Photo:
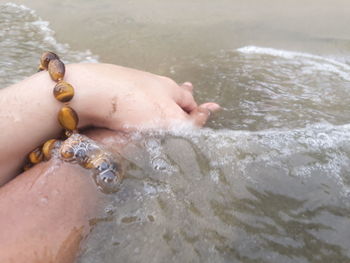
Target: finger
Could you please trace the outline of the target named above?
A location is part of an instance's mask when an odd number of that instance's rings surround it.
[[[210,115],[210,111],[207,108],[201,107],[200,106],[196,108],[190,113],[190,119],[191,117],[193,124],[200,127],[204,126],[208,119]]]
[[[191,92],[192,94],[193,92],[193,84],[190,82],[185,82],[181,85],[180,86],[180,87]]]
[[[192,93],[187,90],[182,90],[176,100],[176,102],[185,112],[189,113],[193,111],[198,106],[194,99]]]
[[[220,106],[219,105],[215,103],[209,102],[210,103],[205,103],[197,107],[191,112],[190,113],[190,117],[195,125],[201,127],[205,125],[209,118],[211,114],[212,113],[217,111],[220,110]]]
[[[220,110],[221,110],[221,108],[219,104],[212,102],[206,102],[208,103],[204,103],[199,106],[202,107],[203,107],[207,109],[212,113],[216,112]]]

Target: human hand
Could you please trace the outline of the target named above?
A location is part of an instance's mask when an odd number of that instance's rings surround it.
[[[126,132],[135,130],[158,129],[168,129],[180,123],[192,123],[197,126],[201,126],[205,124],[211,112],[217,111],[220,107],[214,103],[206,103],[198,106],[192,95],[192,84],[186,83],[180,86],[170,79],[149,73],[108,64],[72,64],[67,66],[65,80],[75,87],[75,96],[69,104],[79,114],[79,128],[86,127],[97,127]],[[56,100],[52,94],[52,89],[55,84],[47,72],[40,72],[10,87],[1,90],[0,103],[0,111],[2,115],[0,145],[5,149],[10,149],[0,154],[0,186],[11,179],[19,170],[27,154],[38,146],[43,144],[47,140],[58,137],[62,130],[57,119],[57,114],[63,104]]]
[[[191,83],[187,82],[179,86],[172,80],[168,78],[141,71],[109,64],[74,64],[67,66],[66,80],[72,84],[76,90],[76,96],[73,100],[73,108],[77,109],[80,118],[82,118],[82,125],[93,125],[93,126],[126,131],[137,129],[171,128],[172,124],[177,124],[180,122],[192,123],[197,126],[203,126],[206,122],[211,112],[215,112],[221,108],[218,104],[211,102],[205,103],[198,106],[193,97],[193,87]]]

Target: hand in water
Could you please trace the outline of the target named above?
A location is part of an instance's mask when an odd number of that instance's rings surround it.
[[[98,201],[98,193],[82,169],[78,166],[62,162],[57,165],[53,160],[40,164],[5,185],[0,192],[0,210],[4,212],[0,219],[4,239],[0,238],[0,242],[5,249],[0,253],[0,261],[5,262],[10,260],[36,262],[38,257],[44,261],[73,262],[81,239],[89,230],[89,219],[96,213]],[[137,128],[170,128],[172,121],[191,122],[198,126],[204,125],[211,111],[219,110],[219,106],[214,103],[206,103],[198,106],[192,95],[193,84],[185,83],[180,86],[170,79],[144,72],[105,64],[80,64],[67,66],[66,81],[74,86],[76,93],[71,105],[79,114],[81,126],[95,126],[127,131]],[[56,135],[61,128],[57,125],[56,114],[60,106],[47,91],[54,85],[45,71],[2,91],[2,108],[5,115],[9,116],[2,124],[3,133],[0,139],[0,145],[4,145],[3,149],[12,149],[8,152],[3,152],[0,156],[1,163],[0,184],[9,180],[21,164],[21,157],[40,143]],[[12,117],[16,117],[19,121],[14,122]],[[20,238],[24,242],[17,242]]]
[[[192,95],[193,86],[189,82],[179,86],[171,79],[149,73],[109,64],[71,64],[66,67],[65,81],[73,85],[75,92],[74,99],[69,103],[79,115],[79,128],[88,126],[111,129],[117,131],[129,131],[137,129],[170,129],[173,123],[178,126],[179,122],[192,123],[199,127],[205,124],[211,112],[218,110],[220,105],[209,102],[198,106]],[[32,150],[46,141],[59,136],[61,129],[57,120],[57,113],[63,105],[52,97],[52,90],[55,84],[47,72],[40,72],[10,87],[0,90],[0,112],[4,117],[0,125],[1,134],[0,143],[3,149],[10,149],[0,154],[0,186],[15,176],[23,165],[25,156]]]
[[[68,82],[72,83],[76,90],[76,95],[85,97],[74,99],[78,102],[77,109],[79,116],[83,116],[83,123],[100,127],[108,128],[114,130],[121,130],[157,128],[169,128],[173,121],[180,121],[191,122],[198,126],[203,126],[206,122],[211,112],[219,110],[220,106],[215,103],[205,103],[198,106],[193,97],[193,87],[191,83],[187,82],[179,86],[171,79],[149,73],[108,64],[76,64],[78,65],[68,65],[66,77]],[[74,75],[69,73],[74,71]]]

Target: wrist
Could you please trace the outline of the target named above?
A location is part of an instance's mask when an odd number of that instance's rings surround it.
[[[74,98],[70,102],[71,107],[75,109],[79,117],[79,123],[78,128],[84,127],[86,126],[95,125],[94,121],[96,113],[94,109],[96,106],[95,100],[97,95],[94,89],[95,80],[93,80],[91,76],[91,72],[88,67],[84,64],[67,64],[66,69],[65,80],[73,86],[75,91]]]
[[[115,121],[115,112],[119,112],[120,100],[126,90],[127,84],[126,86],[127,80],[123,82],[117,69],[120,68],[113,65],[92,63],[87,64],[81,63],[83,64],[67,64],[66,77],[67,82],[71,83],[75,90],[75,95],[71,102],[72,107],[76,110],[79,116],[79,127],[90,126],[90,125],[103,128],[111,128],[110,123],[112,119]]]

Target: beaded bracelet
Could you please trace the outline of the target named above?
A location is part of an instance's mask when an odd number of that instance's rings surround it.
[[[28,156],[28,161],[24,168],[26,170],[38,163],[44,160],[49,160],[53,155],[65,161],[79,164],[83,167],[94,171],[94,177],[96,181],[101,187],[105,188],[107,183],[110,186],[119,183],[122,178],[122,174],[115,158],[109,153],[90,139],[85,136],[78,133],[78,126],[79,120],[78,115],[74,109],[68,105],[74,96],[74,89],[72,85],[63,80],[65,73],[65,65],[54,52],[44,52],[41,57],[38,71],[48,70],[50,76],[53,81],[57,82],[53,90],[54,97],[59,101],[65,103],[58,113],[58,120],[61,126],[65,129],[64,134],[67,138],[63,141],[56,139],[51,139],[47,141],[41,146],[33,150]]]

